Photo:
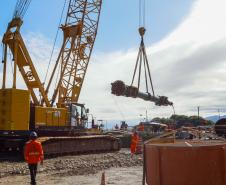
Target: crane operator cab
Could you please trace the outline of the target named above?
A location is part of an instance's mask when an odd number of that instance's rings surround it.
[[[70,122],[70,126],[76,127],[79,128],[85,128],[88,122],[88,116],[87,114],[89,113],[89,109],[86,109],[84,105],[84,104],[75,103],[71,103],[70,105],[69,103],[68,109],[69,107],[69,112],[68,110],[70,117],[69,115]]]

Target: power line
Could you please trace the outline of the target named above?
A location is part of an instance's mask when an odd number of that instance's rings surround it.
[[[67,0],[65,0],[63,8],[61,13],[60,20],[58,26],[57,32],[55,37],[53,46],[50,57],[46,73],[44,80],[44,84],[45,84],[47,77],[51,61],[52,61],[53,54],[54,52],[57,39],[59,31],[60,28],[59,28],[62,21],[63,15]]]

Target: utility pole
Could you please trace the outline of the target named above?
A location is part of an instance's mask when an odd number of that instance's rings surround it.
[[[198,124],[200,124],[200,112],[199,114],[200,110],[200,106],[197,107],[198,111]]]
[[[218,114],[220,120],[220,109],[218,109]]]
[[[200,106],[197,107],[198,113],[198,121],[200,116],[199,114],[200,110]]]

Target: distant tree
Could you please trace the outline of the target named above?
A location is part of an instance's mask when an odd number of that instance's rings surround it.
[[[152,121],[164,124],[170,124],[175,123],[177,128],[180,128],[182,126],[194,126],[194,127],[202,125],[211,125],[215,124],[211,121],[205,119],[201,117],[195,116],[196,115],[192,116],[180,115],[172,114],[170,118],[161,118],[157,117],[152,119]]]

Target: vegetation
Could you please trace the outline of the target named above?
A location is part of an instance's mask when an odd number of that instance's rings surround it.
[[[201,117],[195,116],[178,115],[173,115],[169,118],[161,118],[157,117],[153,119],[152,120],[152,121],[160,123],[169,125],[170,124],[176,124],[174,125],[178,128],[182,126],[192,126],[196,127],[197,126],[206,126],[215,124],[211,121],[205,119]]]

